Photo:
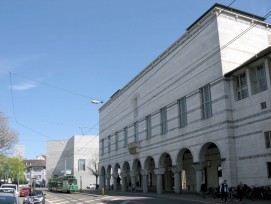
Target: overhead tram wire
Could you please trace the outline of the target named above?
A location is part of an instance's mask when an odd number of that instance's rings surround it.
[[[104,103],[102,102],[104,101],[96,98],[90,98],[90,97],[74,91],[67,89],[66,89],[52,85],[48,83],[42,82],[38,80],[35,80],[25,76],[12,72],[10,72],[10,75],[12,75],[28,80],[41,84],[48,87],[62,91],[70,94],[75,95],[91,100],[91,102],[96,104],[100,103]]]
[[[43,136],[50,139],[54,140],[54,139],[44,134],[29,127],[21,123],[17,120],[15,108],[14,101],[13,89],[13,85],[12,81],[11,72],[10,73],[10,84],[11,96],[12,104],[13,112],[15,120],[15,122],[19,125],[20,125],[29,130],[35,133]]]
[[[167,88],[173,85],[177,82],[183,78],[187,75],[189,74],[200,66],[207,61],[213,58],[216,54],[220,53],[220,52],[238,39],[246,33],[256,26],[256,23],[253,23],[252,25],[243,31],[227,43],[217,50],[214,50],[214,52],[210,54],[210,55],[206,57],[198,63],[191,69],[186,72],[186,73],[179,77],[173,82],[161,91],[160,94],[166,90],[167,90],[167,94],[168,93],[173,90],[179,87],[176,87],[168,91]],[[269,12],[263,17],[267,19],[271,14],[271,12]],[[147,101],[143,106],[144,108],[144,105],[149,105],[147,104],[153,103],[153,99],[152,101]],[[157,97],[157,94],[154,100],[158,100],[161,97],[165,95],[166,94],[160,95],[162,96]],[[126,116],[130,114],[132,111],[128,113],[127,112]],[[190,65],[185,68],[186,70]],[[184,82],[180,84],[184,84],[186,82]],[[119,115],[120,113],[115,116],[115,117]],[[125,116],[121,117],[124,118],[125,118]],[[193,76],[194,77],[198,75]],[[112,126],[111,124],[110,128]],[[202,70],[205,71],[207,70]],[[141,107],[142,109],[142,106]]]
[[[203,31],[216,19],[214,18],[213,18],[194,36],[184,44],[182,48],[181,48],[174,54],[163,64],[151,75],[146,79],[145,80],[142,84],[139,85],[138,89],[139,89],[156,73],[161,69],[174,57],[187,46],[189,45],[192,40],[193,40]],[[123,101],[130,97],[130,96],[134,94],[135,91],[129,94],[116,106],[114,110],[119,106],[121,105]],[[235,2],[238,0],[234,0],[226,7],[228,8]],[[226,9],[223,9],[217,16],[217,17],[223,13]],[[109,113],[109,114],[113,112],[113,110],[112,109]]]
[[[54,141],[60,141],[48,136],[43,133],[32,128],[18,121],[17,117],[16,116],[15,106],[14,102],[13,85],[12,78],[12,74],[14,75],[14,73],[9,72],[10,80],[10,89],[12,105],[13,112],[16,124],[17,124],[32,132],[47,138]],[[98,124],[100,123],[98,123],[93,126],[94,127]],[[62,89],[60,90],[64,90],[66,89]],[[84,95],[78,94],[82,96]],[[16,74],[15,74],[15,75],[20,76]],[[49,85],[49,86],[53,87],[50,85]],[[27,79],[30,80],[32,79]],[[31,80],[34,81],[36,80]],[[46,83],[41,83],[44,84]],[[72,93],[74,92],[69,92]],[[20,77],[22,77],[21,75]],[[24,76],[23,78],[25,78]],[[95,100],[94,98],[93,100]]]

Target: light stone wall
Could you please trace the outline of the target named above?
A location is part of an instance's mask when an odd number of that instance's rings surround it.
[[[47,146],[46,172],[48,176],[48,180],[52,175],[64,176],[63,170],[64,171],[66,165],[66,170],[71,170],[71,175],[77,176],[78,185],[79,189],[85,189],[87,185],[96,183],[96,177],[90,174],[89,167],[89,160],[93,158],[95,155],[99,156],[99,137],[95,135],[76,135],[67,140],[55,141],[48,141]],[[78,171],[78,159],[84,159],[86,163],[85,164],[85,171]],[[99,160],[97,157],[97,163]]]
[[[100,151],[101,149],[101,140],[104,140],[104,155],[100,154],[100,168],[105,168],[119,164],[122,170],[123,163],[128,161],[131,169],[134,159],[139,159],[143,170],[145,166],[147,156],[152,156],[155,163],[155,168],[159,167],[160,156],[164,153],[168,153],[172,161],[172,165],[176,165],[178,152],[182,149],[187,148],[191,151],[194,163],[199,162],[202,148],[209,143],[215,144],[219,150],[223,169],[223,178],[228,180],[229,185],[236,185],[242,176],[246,182],[250,184],[254,182],[252,172],[246,177],[244,172],[251,163],[247,160],[238,161],[239,157],[253,153],[242,146],[243,155],[239,150],[238,146],[244,145],[240,139],[236,139],[240,130],[244,135],[246,131],[250,132],[256,129],[262,130],[265,125],[250,124],[245,130],[231,127],[236,125],[229,122],[240,123],[237,119],[249,113],[251,108],[247,103],[255,104],[255,99],[250,97],[246,102],[242,100],[240,106],[233,99],[233,93],[228,81],[224,79],[223,75],[237,67],[250,57],[268,46],[267,36],[271,32],[260,22],[256,22],[260,25],[253,28],[220,52],[215,52],[249,26],[251,19],[234,19],[231,13],[218,15],[214,12],[210,12],[203,23],[189,31],[137,76],[106,103],[100,110]],[[209,83],[211,88],[212,117],[206,120],[201,119],[200,94],[199,89]],[[128,127],[128,143],[134,142],[134,130],[133,123],[137,121],[139,122],[139,152],[133,155],[129,154],[128,148],[124,146],[124,137],[123,128]],[[178,128],[178,115],[177,100],[185,96],[187,97],[187,126],[183,128]],[[168,132],[163,136],[160,131],[160,108],[167,107]],[[191,188],[196,188],[195,171],[190,164],[186,169],[187,181]],[[152,138],[146,140],[145,117],[151,113],[152,118]],[[255,146],[255,135],[251,135],[245,144],[249,145],[256,151],[260,151]],[[134,97],[138,97],[138,116],[134,117],[133,101]],[[115,151],[115,135],[115,131],[119,131],[119,148]],[[112,134],[111,152],[108,154],[108,143],[106,138]],[[262,162],[259,168],[264,172]],[[260,180],[261,185],[268,179]],[[218,181],[211,181],[212,186]],[[259,111],[256,107],[255,114]],[[249,109],[245,110],[246,104]],[[207,173],[212,174],[213,170]],[[204,26],[209,23],[205,29]]]

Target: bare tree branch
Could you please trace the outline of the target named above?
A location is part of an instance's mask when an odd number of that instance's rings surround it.
[[[18,141],[18,135],[15,131],[11,130],[8,126],[8,121],[7,119],[1,111],[0,113],[0,152],[4,153],[11,149]]]

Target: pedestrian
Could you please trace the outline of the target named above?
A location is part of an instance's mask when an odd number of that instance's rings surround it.
[[[135,192],[135,186],[136,185],[132,184],[132,189],[131,187],[132,190],[130,191]]]
[[[225,179],[224,181],[221,185],[220,188],[221,198],[221,202],[223,202],[227,203],[227,199],[229,190],[228,187],[227,182]]]
[[[243,200],[244,192],[244,186],[242,182],[240,182],[237,188],[237,199],[241,202]]]
[[[202,181],[201,188],[201,193],[203,198],[205,199],[205,195],[207,190],[207,187],[205,183],[203,182]]]

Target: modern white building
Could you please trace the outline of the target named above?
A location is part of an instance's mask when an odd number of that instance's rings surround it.
[[[270,185],[271,173],[271,150],[270,146],[271,134],[271,59],[270,55],[271,37],[271,25],[265,22],[264,18],[219,4],[215,4],[189,27],[183,35],[125,86],[113,95],[100,109],[100,187],[105,187],[108,191],[113,183],[114,191],[119,188],[125,192],[131,185],[135,185],[144,192],[153,191],[159,193],[166,191],[174,191],[178,194],[182,191],[199,191],[201,183],[205,182],[208,187],[217,187],[225,178],[230,186],[235,186],[240,182],[250,185]]]
[[[54,140],[48,141],[47,146],[47,154],[46,165],[47,181],[48,183],[48,179],[55,176],[72,175],[76,176],[79,189],[85,189],[87,185],[92,184],[96,184],[96,177],[90,173],[89,168],[93,168],[90,161],[99,161],[99,136],[95,135],[76,135],[67,140]]]

